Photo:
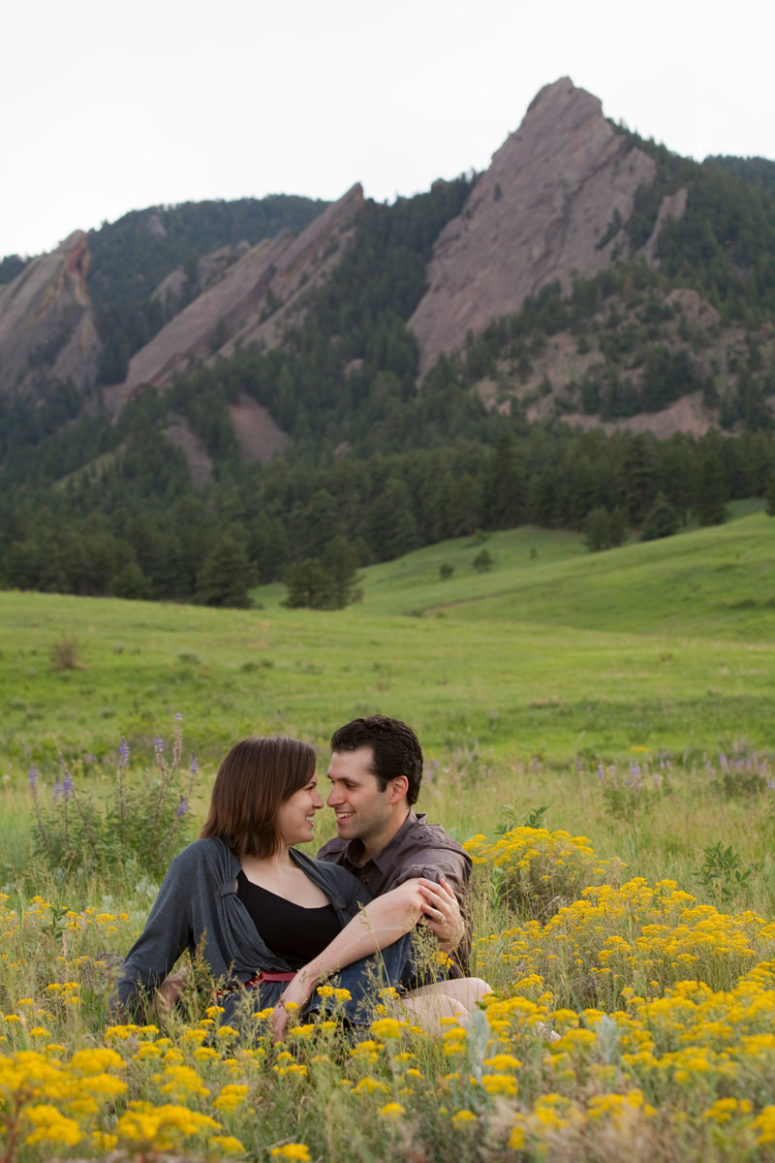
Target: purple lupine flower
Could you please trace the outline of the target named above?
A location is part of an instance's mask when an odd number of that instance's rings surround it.
[[[597,771],[597,776],[600,784],[603,784],[605,781],[605,773],[604,768],[602,762],[598,764]]]
[[[31,765],[28,771],[28,778],[30,789],[34,795],[36,794],[39,774],[38,769],[33,765]]]
[[[658,788],[660,785],[662,780],[662,776],[659,772],[655,771],[653,774],[653,780],[655,788]]]
[[[180,721],[184,718],[183,717],[182,713],[178,712],[173,716],[176,721]]]
[[[73,790],[73,779],[68,769],[63,766],[62,792],[65,799],[69,798]]]
[[[119,760],[118,765],[121,769],[126,766],[128,762],[130,753],[130,749],[125,737],[122,737],[119,749]]]
[[[727,757],[723,752],[719,756],[719,763],[722,770],[727,770],[729,765]]]
[[[57,775],[52,794],[52,803],[55,805],[63,798],[63,786],[58,776]]]
[[[188,805],[187,801],[184,796],[180,796],[180,801],[178,807],[176,811],[176,817],[179,818],[183,817],[188,811]]]
[[[154,738],[153,743],[156,755],[159,756],[163,753],[164,746],[164,742],[161,736],[156,735]]]
[[[195,753],[192,753],[192,756],[190,766],[190,771],[192,774],[196,774],[199,772],[200,768],[199,762]]]

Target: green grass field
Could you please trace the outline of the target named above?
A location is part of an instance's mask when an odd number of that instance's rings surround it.
[[[290,611],[281,606],[282,587],[268,587],[256,595],[263,608],[237,611],[8,592],[0,594],[2,629],[0,668],[0,745],[6,772],[56,756],[114,752],[122,735],[146,746],[177,712],[184,714],[188,743],[212,760],[233,740],[247,733],[294,732],[323,747],[333,727],[354,715],[381,710],[414,723],[431,759],[442,760],[457,748],[474,745],[519,763],[537,754],[562,767],[580,752],[609,760],[637,745],[658,751],[711,750],[744,740],[761,749],[775,746],[771,691],[775,665],[775,523],[760,512],[711,529],[593,555],[584,552],[577,537],[527,529],[492,535],[486,543],[495,567],[481,575],[470,564],[479,547],[471,541],[448,543],[363,572],[363,601],[340,612]],[[51,655],[63,639],[75,645],[78,667],[56,670]],[[438,565],[446,560],[456,568],[451,578],[441,582]]]

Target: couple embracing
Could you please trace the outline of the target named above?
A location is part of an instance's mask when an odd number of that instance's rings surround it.
[[[303,1020],[311,1020],[321,1002],[316,987],[330,977],[349,994],[343,1016],[351,1025],[366,1025],[378,999],[375,981],[393,987],[397,1012],[430,1030],[438,1030],[443,1017],[466,1019],[489,988],[483,980],[466,976],[471,936],[469,905],[471,858],[444,830],[414,813],[422,776],[423,755],[415,733],[403,722],[380,715],[350,721],[332,736],[328,803],[336,813],[338,835],[312,859],[295,847],[314,838],[314,816],[324,802],[318,787],[314,749],[287,738],[253,738],[236,744],[221,763],[212,791],[209,813],[200,837],[173,860],[142,934],[125,959],[116,993],[116,1009],[131,1016],[150,998],[176,994],[168,976],[183,951],[198,952],[220,985],[224,1020],[271,1006],[274,1039],[283,1038],[290,1008],[297,1007]],[[417,962],[412,937],[418,923],[432,932],[446,967],[431,974]]]

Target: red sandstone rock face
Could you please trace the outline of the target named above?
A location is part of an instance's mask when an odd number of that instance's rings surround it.
[[[296,238],[288,232],[246,250],[238,249],[235,262],[225,248],[199,263],[209,284],[189,305],[177,314],[131,359],[125,384],[104,390],[103,397],[108,408],[115,414],[140,386],[148,383],[163,389],[175,377],[232,354],[238,344],[263,343],[267,348],[281,343],[285,327],[301,318],[307,293],[322,282],[341,257],[364,205],[362,186],[356,185],[339,201],[329,207]],[[242,460],[267,462],[291,440],[279,427],[267,410],[246,397],[228,406]],[[185,452],[194,479],[200,483],[207,480],[212,467],[208,456],[182,420],[167,431],[168,438]],[[157,288],[157,295],[176,294],[175,274]]]
[[[429,269],[429,288],[410,321],[421,347],[420,375],[428,371],[440,352],[450,352],[461,346],[468,331],[479,332],[493,319],[519,310],[525,297],[557,278],[569,290],[573,271],[586,277],[609,265],[625,240],[621,230],[598,249],[617,212],[623,225],[630,218],[637,187],[654,179],[655,162],[615,130],[603,116],[600,101],[565,78],[541,90],[529,108],[521,126],[494,155],[491,166],[475,186],[461,215],[447,224],[437,241]]]
[[[222,276],[165,325],[150,342],[131,358],[126,383],[114,394],[122,402],[140,384],[167,385],[175,375],[187,372],[218,357],[231,355],[237,343],[250,343],[262,340],[270,347],[280,341],[284,323],[292,313],[300,311],[299,297],[321,281],[339,259],[364,203],[362,188],[357,184],[341,199],[330,207],[295,238],[289,232],[257,244],[224,271]]]
[[[88,267],[87,235],[77,230],[54,251],[35,259],[10,283],[0,288],[0,394],[33,394],[39,386],[69,379],[80,388],[92,382],[95,375],[100,346],[85,278]]]

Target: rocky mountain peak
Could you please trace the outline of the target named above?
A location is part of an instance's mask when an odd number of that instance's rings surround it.
[[[288,231],[248,249],[156,334],[151,341],[133,356],[125,383],[105,392],[110,407],[119,408],[139,385],[150,384],[161,387],[171,382],[175,376],[192,370],[219,356],[230,356],[236,345],[261,341],[269,347],[280,341],[283,328],[304,309],[300,300],[328,274],[339,258],[365,202],[362,187],[358,183],[295,237]]]
[[[40,387],[68,379],[81,388],[93,381],[100,346],[86,282],[89,260],[87,237],[83,231],[75,231],[56,250],[35,259],[10,283],[0,288],[0,394],[34,394]]]
[[[410,322],[420,344],[422,375],[432,366],[440,352],[457,349],[468,331],[481,331],[494,318],[518,311],[526,297],[556,278],[568,290],[574,273],[586,278],[611,263],[624,247],[624,233],[611,224],[625,224],[631,216],[636,190],[654,179],[656,163],[604,118],[600,101],[565,77],[541,89],[530,105],[520,127],[493,156],[491,165],[477,182],[461,214],[446,225],[437,240],[429,269],[429,287]]]

